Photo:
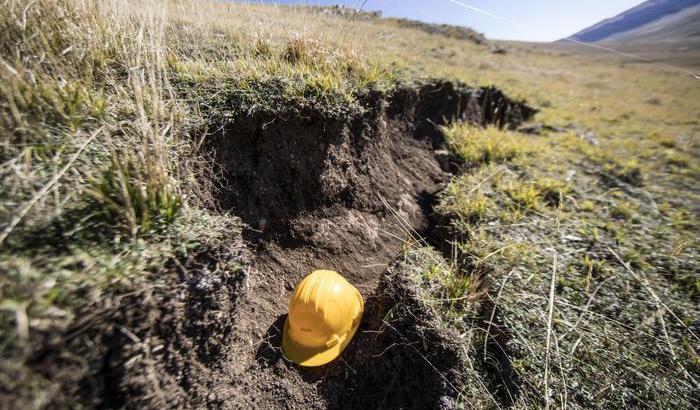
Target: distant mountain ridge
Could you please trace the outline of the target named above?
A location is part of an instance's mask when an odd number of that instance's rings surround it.
[[[333,6],[309,6],[310,9],[323,14],[336,16],[354,20],[362,20],[366,21],[382,18],[387,21],[391,21],[402,27],[410,28],[441,36],[471,41],[477,44],[483,44],[487,41],[485,35],[469,27],[444,24],[429,23],[416,20],[401,18],[384,18],[381,11],[362,10],[342,5],[335,5]]]
[[[595,42],[621,40],[636,42],[654,42],[680,40],[692,37],[700,39],[700,0],[649,0],[616,16],[602,21],[568,38],[572,40],[588,42]]]

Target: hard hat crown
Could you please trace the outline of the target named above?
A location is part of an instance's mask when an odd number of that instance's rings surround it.
[[[327,359],[324,363],[335,358],[349,342],[356,330],[363,312],[364,304],[361,296],[357,289],[337,272],[326,270],[317,270],[312,273],[302,280],[294,291],[289,307],[289,312],[285,329],[284,348],[285,354],[293,360],[304,365],[320,365],[321,358],[316,356],[324,355],[323,360]],[[337,347],[337,352],[334,356],[332,350]],[[304,357],[310,355],[314,357]]]

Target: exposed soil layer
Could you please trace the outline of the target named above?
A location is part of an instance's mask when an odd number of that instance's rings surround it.
[[[389,96],[376,93],[362,98],[363,112],[350,118],[329,118],[309,108],[288,119],[261,110],[225,125],[212,144],[227,182],[219,199],[222,207],[241,217],[250,227],[242,237],[233,235],[227,247],[204,252],[174,264],[169,275],[154,279],[151,285],[123,297],[106,309],[87,313],[67,334],[44,344],[47,348],[34,354],[33,364],[52,380],[51,372],[82,367],[66,364],[66,360],[89,362],[89,372],[61,378],[62,398],[71,397],[93,408],[453,408],[458,391],[462,350],[452,344],[453,336],[429,324],[432,319],[415,295],[415,288],[395,260],[408,234],[438,232],[429,216],[437,194],[463,165],[446,151],[438,126],[455,120],[514,127],[534,114],[534,110],[508,99],[495,88],[474,89],[450,82],[436,82],[399,89]],[[287,361],[280,352],[281,332],[291,291],[302,277],[318,267],[337,270],[357,286],[366,301],[366,312],[359,332],[344,354],[330,365],[307,370]],[[70,406],[69,402],[55,402],[56,407]]]
[[[219,397],[223,403],[263,408],[296,407],[365,408],[426,408],[448,406],[456,396],[457,373],[449,371],[460,363],[455,358],[458,351],[441,347],[448,338],[424,332],[417,336],[417,315],[398,315],[396,335],[382,320],[393,305],[408,306],[405,287],[395,286],[396,280],[388,280],[378,293],[379,282],[410,233],[433,231],[430,214],[436,195],[462,165],[447,152],[438,126],[454,120],[467,121],[477,125],[493,124],[513,128],[535,113],[532,109],[510,100],[495,88],[475,89],[448,82],[435,82],[416,88],[401,88],[390,96],[370,95],[363,100],[364,113],[349,119],[325,118],[312,110],[285,120],[262,112],[235,122],[220,135],[215,149],[229,183],[221,198],[221,205],[232,210],[252,227],[246,235],[257,255],[235,316],[234,340],[227,365],[232,380]],[[279,339],[291,291],[301,278],[319,267],[337,270],[355,284],[368,302],[368,312],[356,340],[340,360],[318,369],[304,369],[285,361],[279,350]]]
[[[531,109],[508,99],[498,90],[493,88],[473,89],[449,82],[436,82],[417,88],[401,88],[388,97],[378,93],[368,95],[362,98],[363,113],[351,118],[329,118],[309,107],[290,118],[280,118],[279,113],[261,111],[249,116],[241,116],[220,133],[215,148],[219,162],[224,169],[229,186],[222,190],[221,203],[224,208],[231,209],[252,227],[258,229],[263,239],[288,240],[292,246],[308,234],[306,226],[298,221],[308,215],[331,219],[349,209],[373,213],[387,212],[382,197],[390,204],[411,207],[419,201],[408,201],[408,196],[424,193],[431,195],[448,177],[443,170],[455,170],[455,165],[447,153],[438,126],[449,121],[460,120],[482,125],[515,126],[535,112]],[[407,209],[408,216],[415,212]]]
[[[112,297],[105,295],[101,306],[86,306],[72,326],[63,332],[35,332],[37,351],[29,352],[28,365],[52,383],[53,390],[47,408],[74,408],[78,405],[87,408],[171,408],[196,407],[207,402],[211,386],[206,380],[215,380],[215,375],[221,373],[221,361],[230,343],[233,321],[232,314],[240,289],[242,271],[251,258],[242,239],[239,235],[222,246],[206,247],[175,263],[167,274],[147,277],[142,286]]]

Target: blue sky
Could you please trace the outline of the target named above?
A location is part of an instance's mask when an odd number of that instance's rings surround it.
[[[563,38],[575,33],[605,18],[611,17],[642,2],[641,0],[462,0],[457,1],[486,11],[503,19],[501,20],[478,13],[449,0],[367,0],[364,8],[370,10],[381,10],[384,16],[409,18],[430,22],[468,26],[486,34],[490,39],[507,39],[529,41],[551,41]],[[343,4],[353,7],[360,7],[365,0],[260,0],[251,2],[321,5]]]

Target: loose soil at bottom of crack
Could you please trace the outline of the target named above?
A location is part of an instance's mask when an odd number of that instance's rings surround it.
[[[218,155],[221,163],[233,165],[228,174],[234,195],[223,198],[253,228],[245,234],[257,254],[235,313],[234,342],[224,365],[235,384],[236,398],[228,396],[238,404],[272,408],[283,407],[292,402],[305,407],[351,408],[451,408],[459,393],[459,349],[453,348],[441,330],[419,325],[417,317],[427,316],[394,263],[408,237],[424,236],[430,244],[444,249],[443,231],[431,214],[439,193],[459,166],[446,152],[438,126],[448,120],[468,120],[480,125],[507,116],[517,122],[533,112],[488,89],[478,92],[458,88],[448,83],[436,83],[418,90],[406,90],[397,94],[391,102],[381,98],[370,100],[363,116],[346,121],[324,119],[311,113],[298,120],[269,122],[262,114],[237,133],[238,143],[231,147],[220,141]],[[287,305],[294,286],[314,269],[332,269],[341,273],[362,292],[367,308],[360,330],[347,350],[334,363],[315,369],[305,369],[285,360],[279,346]]]
[[[257,257],[248,280],[248,291],[236,313],[237,333],[246,339],[239,346],[258,346],[252,350],[239,350],[236,354],[238,382],[253,406],[283,406],[289,399],[307,405],[334,408],[431,408],[442,401],[452,402],[458,393],[457,388],[450,385],[456,377],[444,375],[458,362],[451,350],[443,347],[438,338],[428,340],[417,334],[411,318],[403,316],[384,322],[395,305],[406,301],[397,301],[396,291],[388,292],[385,280],[395,258],[401,254],[404,240],[421,232],[433,232],[432,206],[437,202],[437,192],[422,191],[410,208],[417,210],[409,222],[399,216],[407,205],[378,214],[349,210],[334,218],[311,218],[294,221],[293,242],[287,237],[282,243],[258,240],[255,244]],[[339,359],[321,368],[305,369],[287,361],[281,353],[281,335],[290,294],[297,282],[312,270],[322,268],[338,270],[359,289],[366,301],[366,311],[361,327],[353,341]],[[425,345],[431,345],[430,351],[426,352]]]

